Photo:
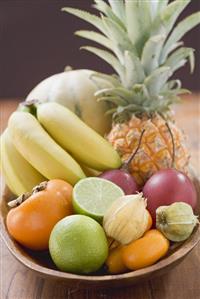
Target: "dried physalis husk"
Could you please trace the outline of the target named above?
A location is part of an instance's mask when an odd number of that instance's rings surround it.
[[[159,207],[156,211],[156,227],[165,235],[167,239],[177,242],[186,240],[191,234],[194,228],[198,222],[197,215],[196,217],[193,213],[192,207],[190,205],[183,202],[178,202],[174,203],[169,206],[163,206]]]
[[[113,202],[113,203],[106,213],[103,220],[103,226],[107,236],[111,237],[116,240],[122,244],[128,244],[133,241],[141,237],[144,233],[147,227],[148,223],[148,213],[146,209],[146,205],[147,205],[146,201],[143,197],[143,193],[137,193],[139,194],[123,196]]]

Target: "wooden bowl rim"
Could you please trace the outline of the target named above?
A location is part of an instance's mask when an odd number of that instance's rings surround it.
[[[11,238],[8,233],[3,218],[2,213],[0,213],[0,232],[1,236],[9,250],[16,259],[30,269],[36,272],[41,275],[46,276],[50,278],[54,278],[68,280],[88,282],[102,282],[116,280],[123,280],[137,278],[145,276],[153,272],[157,272],[162,269],[166,268],[176,262],[180,260],[185,256],[197,245],[200,240],[200,226],[199,224],[189,239],[184,242],[183,243],[178,250],[166,257],[159,261],[155,264],[151,266],[138,270],[133,271],[126,273],[121,274],[103,275],[98,276],[90,275],[84,275],[74,274],[57,270],[51,269],[37,264],[27,258],[28,254],[26,251],[24,251],[25,255],[22,255],[19,248],[21,246]],[[200,185],[200,181],[195,176],[196,184]],[[3,201],[3,196],[1,200]]]

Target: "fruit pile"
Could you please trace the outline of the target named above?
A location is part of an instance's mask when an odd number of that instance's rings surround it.
[[[194,67],[194,58],[193,49],[185,47],[180,40],[185,33],[200,23],[200,11],[187,17],[174,28],[177,18],[190,1],[149,1],[111,1],[95,0],[95,8],[102,13],[100,17],[74,8],[64,8],[63,10],[87,21],[96,27],[101,32],[87,31],[77,31],[78,35],[96,42],[109,50],[105,50],[92,47],[83,47],[111,65],[115,71],[116,75],[109,75],[87,70],[68,71],[48,78],[33,89],[27,98],[9,118],[8,127],[1,136],[1,167],[6,183],[16,198],[8,203],[10,208],[6,221],[9,234],[22,245],[33,250],[49,250],[51,258],[59,270],[80,274],[93,273],[99,271],[116,274],[139,269],[152,265],[170,252],[170,245],[174,242],[181,242],[189,238],[198,222],[194,212],[197,202],[197,194],[189,176],[189,153],[185,145],[183,133],[176,127],[171,111],[171,105],[179,99],[179,95],[188,91],[181,88],[181,81],[171,79],[172,74],[189,60],[192,71]]]

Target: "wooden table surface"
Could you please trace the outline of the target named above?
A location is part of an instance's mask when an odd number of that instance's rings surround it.
[[[127,288],[95,290],[91,290],[68,289],[65,284],[52,281],[48,281],[39,277],[34,273],[26,268],[13,258],[7,249],[1,238],[0,239],[0,299],[89,299],[141,299],[200,299],[200,244],[193,250],[181,264],[168,273],[161,277]],[[188,136],[188,143],[191,150],[192,162],[199,176],[200,174],[200,159],[199,155],[200,145],[199,141],[200,131],[200,96],[193,96],[184,100],[184,104],[175,108],[177,115],[177,123],[182,128]],[[2,131],[6,127],[8,117],[12,111],[14,111],[18,102],[17,100],[2,99],[0,102],[0,126]]]

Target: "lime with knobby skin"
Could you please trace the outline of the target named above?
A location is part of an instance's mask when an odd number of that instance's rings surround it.
[[[74,187],[72,196],[73,200],[72,201],[74,210],[77,214],[81,214],[86,215],[93,218],[101,223],[104,215],[107,210],[113,202],[120,197],[124,195],[123,190],[118,186],[112,182],[102,178],[93,177],[89,177],[79,181]]]
[[[108,242],[104,231],[101,225],[90,217],[82,215],[72,215],[64,218],[57,223],[54,227],[51,233],[49,241],[49,249],[51,257],[57,268],[62,271],[79,274],[86,274],[94,272],[100,269],[104,263],[108,255]]]

